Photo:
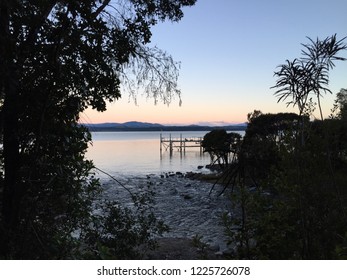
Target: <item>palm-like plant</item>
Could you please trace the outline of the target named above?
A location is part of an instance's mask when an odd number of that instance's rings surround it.
[[[328,87],[329,83],[329,70],[335,67],[334,61],[339,60],[345,60],[347,59],[336,55],[341,51],[347,49],[347,46],[344,42],[346,37],[340,40],[336,40],[336,34],[321,40],[317,38],[315,41],[308,37],[310,43],[301,45],[305,46],[302,52],[303,57],[292,61],[287,60],[286,63],[279,66],[280,70],[275,72],[274,75],[278,77],[277,84],[271,88],[278,88],[274,95],[278,97],[278,102],[291,98],[287,103],[288,107],[291,104],[298,107],[300,115],[304,114],[308,104],[310,94],[314,94],[317,98],[319,108],[321,117],[323,120],[323,115],[320,102],[320,98],[322,97],[322,93],[331,92]]]
[[[273,87],[280,88],[274,94],[278,97],[278,102],[283,101],[290,99],[290,100],[286,102],[288,106],[291,104],[294,106],[298,106],[299,110],[299,114],[302,115],[306,106],[310,90],[309,87],[309,77],[308,72],[307,65],[300,60],[296,59],[292,61],[287,60],[285,64],[280,65],[280,70],[274,74],[278,77],[277,84]]]
[[[320,99],[322,96],[321,92],[327,93],[333,93],[328,89],[329,81],[329,70],[335,67],[334,61],[343,61],[347,59],[337,55],[340,51],[347,49],[347,45],[344,43],[345,37],[337,41],[336,34],[334,36],[328,37],[323,40],[316,39],[315,41],[308,37],[310,44],[301,44],[305,47],[302,51],[303,56],[302,61],[306,63],[310,68],[310,72],[312,76],[311,87],[311,91],[316,95],[321,118],[323,121],[323,116]]]

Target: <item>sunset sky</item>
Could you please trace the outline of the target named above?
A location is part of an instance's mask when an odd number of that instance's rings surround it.
[[[169,106],[160,103],[154,106],[154,100],[139,96],[136,105],[125,91],[122,98],[115,103],[109,104],[106,112],[100,113],[90,110],[81,115],[81,122],[90,123],[140,121],[170,124],[240,123],[246,121],[247,114],[255,109],[268,112],[292,111],[297,112],[296,108],[287,108],[285,103],[278,103],[274,95],[275,90],[269,88],[277,82],[273,74],[277,66],[284,63],[286,59],[292,60],[301,56],[302,43],[309,43],[307,36],[313,39],[319,38],[323,39],[336,33],[339,40],[347,35],[347,0],[198,0],[195,6],[184,10],[184,18],[178,23],[167,22],[158,24],[153,30],[152,44],[170,53],[176,61],[181,61],[179,84],[182,94],[182,107],[177,97]],[[326,116],[330,113],[335,95],[341,88],[347,88],[347,62],[337,62],[330,75],[330,89],[334,94],[325,96],[323,100],[323,109]],[[347,57],[347,51],[340,54]]]

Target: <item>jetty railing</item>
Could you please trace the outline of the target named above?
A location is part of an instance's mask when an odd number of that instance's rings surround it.
[[[185,152],[187,148],[199,148],[200,150],[201,155],[203,151],[202,143],[203,137],[183,137],[181,133],[179,137],[172,137],[171,134],[167,137],[163,137],[161,133],[160,135],[160,152],[161,154],[163,150],[168,151],[172,154],[173,150],[176,149],[180,152]]]

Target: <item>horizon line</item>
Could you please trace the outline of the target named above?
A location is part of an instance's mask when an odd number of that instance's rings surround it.
[[[222,126],[228,126],[241,125],[245,125],[248,123],[246,122],[231,122],[215,121],[207,122],[209,121],[204,122],[190,123],[163,123],[155,122],[141,121],[137,121],[131,120],[133,121],[119,122],[112,121],[100,122],[95,122],[91,123],[87,122],[78,122],[81,124],[90,125],[111,124],[119,124],[138,123],[149,124],[167,126]]]

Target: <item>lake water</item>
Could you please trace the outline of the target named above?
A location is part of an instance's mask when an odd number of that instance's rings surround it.
[[[128,177],[130,175],[134,175],[161,174],[169,172],[209,172],[206,168],[198,169],[198,166],[205,166],[210,163],[210,156],[206,153],[201,152],[199,148],[186,148],[184,152],[180,152],[178,148],[174,148],[172,153],[164,147],[160,152],[160,136],[167,138],[189,138],[202,137],[209,132],[205,131],[161,132],[155,131],[153,132],[93,132],[92,137],[93,141],[87,152],[87,158],[93,160],[96,167],[110,174],[115,175]],[[242,136],[245,132],[241,131],[239,132]]]
[[[164,146],[161,153],[160,148],[160,136],[167,138],[181,138],[202,137],[208,132],[204,131],[200,132],[198,131],[191,132],[187,131],[181,132],[93,132],[92,137],[93,141],[87,152],[87,158],[93,160],[96,166],[104,171],[113,175],[120,175],[124,176],[135,175],[160,174],[171,172],[181,172],[198,171],[207,172],[206,168],[198,169],[198,166],[204,166],[210,163],[210,158],[208,154],[202,153],[199,148],[186,148],[185,152],[181,152],[176,148],[174,148],[172,154]]]

